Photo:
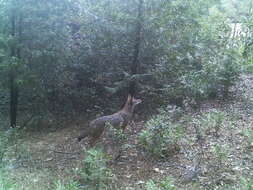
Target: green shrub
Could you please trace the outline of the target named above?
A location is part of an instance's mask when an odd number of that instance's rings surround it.
[[[16,134],[16,129],[10,129],[7,131],[2,131],[1,129],[0,134],[0,165],[4,164],[3,163],[3,160],[6,153],[7,152],[10,145],[10,144],[14,142]]]
[[[192,71],[187,73],[181,78],[185,93],[186,96],[198,101],[202,99],[215,98],[219,96],[226,97],[229,95],[229,90],[231,86],[233,86],[238,79],[240,72],[240,68],[237,63],[235,58],[230,55],[226,56],[219,56],[203,65],[202,70]]]
[[[8,147],[8,139],[6,135],[5,136],[4,132],[0,132],[0,163],[4,162],[3,161],[3,159]]]
[[[145,186],[147,190],[159,190],[159,189],[153,180],[148,180],[150,181],[147,181]]]
[[[252,65],[253,61],[253,59],[251,64],[243,65],[243,68],[242,69],[244,73],[251,74],[253,73],[253,63]]]
[[[66,184],[65,185],[62,181],[58,180],[55,184],[55,186],[54,190],[79,190],[80,188],[79,182],[78,184],[76,181],[71,181]]]
[[[0,169],[0,190],[16,190],[16,185],[9,179],[7,177],[4,170],[2,169]]]
[[[172,181],[171,178],[168,177],[163,180],[158,182],[156,182],[152,181],[154,180],[149,180],[146,184],[145,186],[146,190],[174,190],[176,189],[175,186],[174,186]]]
[[[191,99],[200,100],[207,97],[209,92],[208,93],[208,89],[210,91],[213,87],[208,83],[207,78],[204,73],[203,71],[192,71],[194,72],[190,72],[182,77],[182,79],[181,79],[184,86],[185,91],[185,95],[191,98]]]
[[[224,112],[220,111],[213,109],[215,110],[209,111],[211,112],[206,113],[199,118],[193,120],[193,123],[197,126],[199,135],[203,136],[202,137],[207,133],[214,133],[218,138],[220,130],[223,125],[225,120],[226,120],[226,116]]]
[[[212,146],[212,150],[210,151],[212,151],[214,155],[217,160],[221,170],[222,167],[224,162],[227,161],[227,158],[230,152],[230,150],[228,146],[219,144],[214,144],[216,145]]]
[[[119,130],[113,127],[111,124],[107,123],[106,126],[108,130],[107,129],[108,137],[108,138],[112,139],[113,142],[122,148],[125,148],[123,147],[127,141],[127,137],[125,133],[121,130]]]
[[[169,114],[166,110],[160,110],[160,114],[157,115],[151,119],[146,123],[146,129],[142,130],[138,137],[138,144],[147,152],[153,156],[163,158],[174,153],[178,151],[179,147],[178,142],[182,136],[183,132],[183,128],[180,124],[172,123]]]
[[[241,178],[240,183],[240,188],[241,186],[240,190],[253,190],[253,179],[251,178],[252,179]]]
[[[228,52],[231,53],[223,57],[222,58],[218,63],[220,66],[219,70],[217,71],[218,85],[219,89],[224,97],[227,97],[229,94],[229,88],[235,84],[239,77],[240,71],[241,70],[237,63],[237,61],[234,56],[231,55],[235,52]]]
[[[253,147],[253,130],[251,129],[247,129],[243,131],[243,135],[245,136],[248,148],[249,147]]]
[[[92,149],[91,149],[86,152],[86,156],[83,162],[83,168],[79,171],[82,178],[84,182],[87,186],[87,188],[99,190],[102,189],[110,189],[112,183],[114,179],[114,176],[110,168],[107,167],[107,163],[110,159],[102,150]]]

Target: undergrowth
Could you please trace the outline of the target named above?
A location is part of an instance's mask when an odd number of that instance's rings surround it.
[[[96,190],[100,190],[113,189],[114,182],[115,178],[115,176],[112,172],[112,170],[106,164],[110,161],[110,157],[103,152],[102,150],[93,148],[93,149],[88,150],[86,153],[85,159],[83,161],[82,168],[79,169],[78,173],[80,174],[81,178],[81,183],[84,184],[86,189]]]
[[[172,179],[170,177],[166,177],[166,178],[160,181],[158,181],[150,180],[146,182],[145,187],[146,190],[176,190],[176,188],[174,184],[173,183]]]
[[[169,115],[166,109],[160,109],[160,113],[148,121],[146,123],[146,128],[140,132],[139,136],[138,137],[138,143],[141,148],[147,153],[152,156],[160,158],[164,158],[168,156],[172,155],[180,150],[179,142],[182,137],[184,133],[184,129],[182,125],[180,123],[176,123],[172,121],[172,115]]]

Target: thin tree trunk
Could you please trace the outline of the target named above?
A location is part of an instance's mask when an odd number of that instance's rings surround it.
[[[139,61],[139,57],[141,41],[141,37],[142,23],[143,5],[143,0],[139,0],[138,11],[138,15],[136,29],[136,35],[134,48],[133,59],[131,67],[131,74],[134,75],[138,73]],[[129,91],[129,95],[130,93],[133,97],[135,95],[136,91],[136,81],[134,80],[130,82]]]
[[[15,65],[15,63],[11,62],[10,69],[9,78],[10,84],[10,92],[9,90],[10,96],[10,126],[14,128],[17,124],[17,119],[18,101],[19,91],[17,81],[17,69]],[[13,9],[11,15],[12,13],[11,20],[11,34],[14,40],[14,38],[16,38],[17,31],[18,33],[19,44],[21,42],[22,26],[22,17],[20,14],[19,21],[19,25],[17,30],[17,18],[16,11],[17,10]],[[16,62],[15,61],[17,60],[13,60],[14,56],[15,57],[19,60],[21,59],[21,49],[16,47],[15,48],[15,44],[12,44],[10,55],[12,58],[12,61]]]
[[[18,97],[18,86],[17,86],[15,73],[12,68],[11,70],[12,70],[10,74],[10,126],[12,127],[16,127],[17,113]]]

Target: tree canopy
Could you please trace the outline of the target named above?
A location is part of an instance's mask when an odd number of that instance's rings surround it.
[[[248,57],[252,48],[252,2],[248,0],[241,1],[195,0],[184,1],[180,0],[168,1],[160,0],[138,1],[132,0],[125,2],[118,0],[95,1],[81,0],[76,1],[66,0],[42,1],[24,0],[2,0],[0,11],[0,38],[1,78],[2,98],[4,105],[8,105],[11,100],[7,92],[10,87],[10,76],[13,75],[13,83],[19,94],[12,93],[17,97],[14,103],[20,106],[19,110],[47,110],[53,112],[86,112],[93,109],[97,106],[103,106],[112,97],[118,98],[127,93],[129,84],[134,81],[137,95],[152,97],[160,101],[168,101],[180,105],[188,98],[199,100],[207,97],[228,96],[229,87],[235,82],[238,71],[238,59],[242,54]]]

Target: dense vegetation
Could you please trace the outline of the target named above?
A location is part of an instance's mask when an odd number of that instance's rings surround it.
[[[223,110],[212,110],[201,114],[201,105],[207,101],[219,101],[226,102],[236,97],[235,86],[242,74],[253,72],[253,0],[123,0],[0,0],[0,130],[0,162],[2,166],[0,177],[0,188],[5,190],[16,189],[17,185],[5,170],[8,165],[7,160],[13,158],[18,164],[18,160],[33,162],[34,168],[36,164],[28,150],[24,150],[24,139],[36,131],[48,131],[47,127],[60,128],[66,127],[65,120],[77,126],[80,118],[89,118],[101,113],[111,113],[118,109],[129,93],[142,98],[143,103],[138,110],[141,118],[150,118],[137,136],[136,150],[148,157],[158,160],[163,160],[177,154],[194,140],[186,137],[190,126],[195,132],[197,144],[203,149],[203,140],[208,141],[210,134],[224,143],[219,137],[223,134],[224,126],[233,125],[232,119],[234,113],[228,113]],[[80,170],[71,173],[68,182],[55,179],[44,184],[44,189],[71,190],[86,188],[103,189],[120,189],[111,168],[107,168],[108,159],[101,150],[92,149],[87,152]],[[208,163],[211,172],[209,182],[202,182],[192,188],[207,188],[212,189],[227,182],[213,179],[221,174],[226,165],[225,159],[233,147],[225,148],[226,143],[210,144],[208,151],[213,161]],[[149,190],[158,189],[176,189],[173,180],[165,177],[159,181],[150,178],[141,186]],[[240,183],[242,189],[253,189],[253,181],[241,176]],[[246,139],[248,149],[252,150],[252,128],[242,132]],[[194,166],[197,171],[207,156],[194,150],[197,158]],[[189,159],[194,156],[188,152]],[[26,189],[35,189],[32,185]],[[123,151],[130,151],[126,146]],[[250,175],[246,172],[240,175]],[[252,163],[252,158],[247,163]],[[237,183],[234,188],[239,188]]]

